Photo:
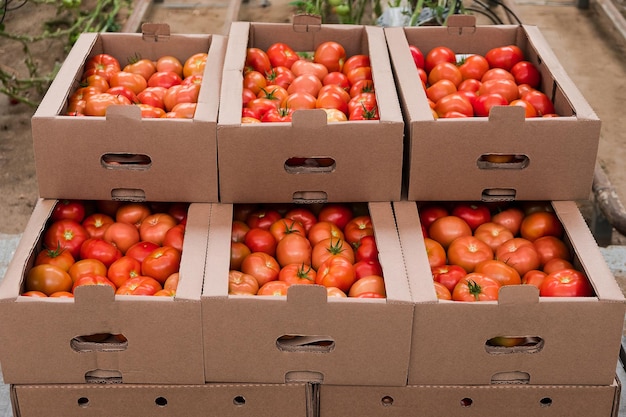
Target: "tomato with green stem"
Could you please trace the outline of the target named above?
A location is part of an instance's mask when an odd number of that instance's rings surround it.
[[[500,286],[499,282],[481,273],[472,272],[463,277],[455,287],[452,293],[452,299],[455,301],[475,302],[480,301],[491,301],[499,299],[498,298]]]
[[[316,274],[317,276],[316,270],[311,267],[311,265],[296,263],[284,265],[278,274],[278,280],[286,282],[291,285],[298,284],[303,284],[307,285],[311,284],[315,284]]]

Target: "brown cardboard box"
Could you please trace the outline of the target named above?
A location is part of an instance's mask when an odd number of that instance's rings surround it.
[[[320,387],[320,415],[327,417],[354,415],[365,417],[414,415],[419,416],[476,417],[494,416],[523,417],[531,416],[574,417],[606,417],[618,415],[621,386],[615,378],[611,384],[599,386],[556,385],[485,385],[463,386],[435,386],[373,387],[337,386],[324,385]]]
[[[269,416],[284,417],[307,417],[307,404],[311,396],[311,385],[302,383],[281,385],[245,384],[164,385],[134,384],[11,385],[11,396],[14,417],[65,416],[114,416],[153,417],[159,415],[193,417],[217,416],[222,417],[236,416],[247,417]]]
[[[108,286],[84,286],[76,289],[74,298],[36,298],[21,296],[24,276],[33,263],[37,252],[42,246],[39,238],[57,200],[39,199],[0,287],[0,360],[5,384],[71,383],[100,382],[193,384],[204,383],[200,296],[203,278],[210,204],[190,204],[180,271],[180,279],[176,297],[123,296],[114,294]],[[80,337],[95,334],[124,335],[126,343],[114,338],[99,342],[88,342]]]
[[[614,379],[616,363],[620,347],[626,305],[624,297],[574,201],[552,201],[552,206],[564,226],[566,234],[565,240],[574,255],[574,266],[586,273],[594,287],[595,297],[539,297],[537,288],[529,285],[517,285],[501,287],[498,301],[472,302],[438,301],[435,294],[421,230],[416,202],[405,201],[393,204],[413,298],[416,302],[409,379],[409,384],[422,385],[488,385],[492,383],[525,383],[535,385],[610,385]],[[541,338],[536,344],[527,348],[496,349],[488,347],[487,340],[498,336],[528,336]]]
[[[227,38],[217,35],[189,35],[169,34],[169,27],[165,25],[151,25],[143,33],[83,33],[70,52],[32,119],[34,150],[40,197],[104,200],[114,199],[152,201],[218,202],[218,194],[216,129],[221,75]],[[164,55],[172,55],[183,61],[197,52],[208,52],[209,56],[202,83],[197,110],[193,119],[142,119],[138,108],[134,106],[117,106],[109,109],[106,117],[81,117],[65,116],[68,98],[78,87],[86,60],[99,53],[108,53],[117,58],[123,67],[135,55],[155,60]],[[129,156],[134,156],[142,162],[137,163]]]
[[[202,296],[203,330],[206,382],[230,382],[283,383],[293,381],[311,381],[338,384],[406,386],[413,310],[401,256],[399,242],[390,203],[368,203],[386,284],[387,299],[327,298],[325,287],[316,285],[293,285],[286,296],[242,296],[228,295],[228,280],[230,241],[233,213],[232,204],[214,204],[211,216],[205,280]]]
[[[525,25],[500,25],[476,26],[473,16],[451,16],[448,27],[406,27],[384,28],[404,114],[407,138],[405,171],[408,200],[422,201],[465,200],[568,200],[587,199],[590,194],[600,133],[600,121],[563,68],[537,27]],[[484,54],[493,47],[514,44],[523,50],[527,59],[539,67],[542,77],[541,90],[553,100],[558,118],[524,118],[524,112],[517,108],[505,106],[492,109],[490,117],[434,120],[408,48],[409,44],[416,45],[425,55],[432,47],[443,45],[451,48],[458,54]],[[482,156],[492,154],[514,154],[525,158],[518,163],[493,164],[482,160]]]
[[[218,127],[220,202],[225,203],[315,201],[344,202],[400,200],[401,194],[403,147],[403,122],[382,28],[363,26],[322,24],[299,25],[284,24],[233,22],[230,30],[224,68]],[[321,43],[329,40],[338,41],[343,45],[348,56],[356,54],[368,54],[372,63],[372,71],[380,117],[380,121],[352,121],[327,124],[324,110],[295,111],[292,123],[241,124],[241,96],[246,47],[267,48],[275,42],[285,42],[297,51],[312,51]],[[328,168],[290,167],[285,164],[291,158],[330,158],[334,161]]]

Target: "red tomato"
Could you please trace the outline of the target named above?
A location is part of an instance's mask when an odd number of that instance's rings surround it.
[[[471,79],[480,80],[483,76],[489,69],[489,64],[484,56],[478,54],[474,54],[467,57],[463,59],[458,68],[462,76],[463,80]]]
[[[316,243],[313,247],[311,254],[311,264],[314,269],[318,270],[321,264],[331,257],[337,256],[341,256],[347,259],[353,264],[355,261],[355,255],[351,245],[342,239],[328,238]]]
[[[340,256],[334,256],[325,261],[317,270],[316,283],[328,287],[336,287],[347,293],[356,279],[354,268],[352,263],[347,258]]]
[[[484,94],[497,93],[506,99],[508,104],[519,97],[519,91],[515,81],[507,79],[492,79],[482,83],[478,91],[479,96]]]
[[[541,116],[555,113],[554,105],[550,100],[545,93],[537,90],[531,90],[521,95],[521,98],[529,102],[536,110],[538,115]]]
[[[372,80],[372,72],[371,67],[360,67],[352,69],[346,75],[351,85],[354,85],[360,81],[365,80]]]
[[[409,45],[409,49],[411,53],[414,62],[417,68],[424,68],[425,64],[425,58],[423,53],[417,46],[413,45]]]
[[[108,90],[110,87],[109,83],[106,77],[99,75],[94,74],[84,78],[81,83],[82,87],[77,90],[74,94],[80,94],[92,91],[104,92]],[[87,88],[93,86],[94,90]]]
[[[444,61],[445,62],[440,62],[435,65],[428,74],[427,82],[431,85],[438,81],[442,79],[447,79],[453,82],[455,86],[459,85],[463,79],[463,76],[459,68],[455,63]]]
[[[178,85],[182,83],[182,79],[179,75],[174,72],[170,71],[158,71],[153,74],[148,81],[147,84],[150,87],[163,87],[167,89],[175,85]]]
[[[141,262],[136,259],[129,256],[123,256],[110,265],[107,272],[107,278],[118,288],[126,281],[131,278],[136,277],[141,275]]]
[[[123,71],[138,74],[140,75],[147,81],[154,72],[156,72],[156,65],[151,59],[132,58],[128,64],[123,68]]]
[[[179,84],[181,85],[174,85],[167,90],[163,98],[164,107],[166,111],[172,111],[178,103],[197,103],[200,89],[200,84],[193,84],[185,85]]]
[[[353,218],[348,222],[344,228],[344,232],[345,240],[352,245],[356,245],[363,237],[368,236],[372,236],[374,232],[373,226],[370,215],[362,215]]]
[[[486,243],[494,251],[503,243],[513,238],[514,236],[512,232],[503,225],[493,222],[488,222],[480,225],[474,232],[474,236]]]
[[[186,59],[183,65],[183,78],[187,78],[196,75],[202,75],[205,69],[208,57],[208,53],[200,52],[193,55]]]
[[[315,270],[309,265],[298,263],[286,264],[280,271],[278,278],[279,281],[283,281],[291,285],[296,284],[315,284],[315,279],[317,274]]]
[[[287,68],[291,68],[292,64],[301,58],[297,54],[291,47],[286,44],[281,42],[277,42],[269,46],[266,51],[269,60],[272,67],[283,66]]]
[[[553,258],[546,262],[543,266],[542,270],[547,274],[558,271],[564,269],[575,269],[572,263],[565,259],[559,258]]]
[[[105,276],[89,274],[90,275],[85,275],[76,280],[73,284],[71,291],[74,293],[77,287],[81,286],[92,285],[98,285],[107,286],[111,287],[114,292],[115,292],[117,288],[113,282],[112,282]]]
[[[320,222],[327,221],[333,223],[343,231],[347,224],[353,218],[353,214],[352,209],[348,205],[337,203],[330,203],[324,205],[320,210],[318,214],[318,219]]]
[[[493,250],[484,242],[473,236],[460,236],[453,240],[447,248],[448,262],[463,267],[468,273],[473,272],[479,263],[486,260],[493,259]]]
[[[500,68],[492,68],[487,70],[481,79],[481,83],[484,83],[486,81],[496,79],[507,79],[511,81],[515,81],[514,76],[508,71],[504,69]]]
[[[66,219],[69,220],[73,220],[80,223],[84,220],[85,214],[85,207],[83,202],[78,200],[70,200],[64,199],[57,202],[50,217],[51,220],[54,221]]]
[[[269,230],[277,242],[284,238],[286,235],[294,233],[306,237],[306,231],[304,225],[297,220],[285,217],[280,219],[275,222],[270,226]]]
[[[456,63],[456,56],[455,52],[451,49],[447,47],[443,46],[439,46],[430,50],[426,55],[424,68],[428,74],[432,70],[437,63],[444,62]]]
[[[270,281],[277,280],[281,268],[275,258],[263,252],[253,252],[244,259],[241,266],[241,272],[254,276],[260,286]]]
[[[426,89],[426,93],[427,97],[435,103],[439,101],[442,98],[457,91],[455,84],[451,81],[446,79],[442,79],[431,85]]]
[[[245,67],[245,71],[256,71],[262,74],[269,72],[272,66],[268,54],[263,50],[259,48],[253,47],[249,47],[246,52]]]
[[[474,115],[474,109],[471,102],[465,94],[461,92],[455,92],[440,98],[436,103],[434,109],[439,117],[450,117],[448,116],[451,112],[459,117],[465,116],[470,117]]]
[[[111,76],[112,75],[122,70],[119,61],[114,57],[108,54],[98,54],[86,61],[83,74],[85,78],[95,74],[104,77],[108,81]]]
[[[479,89],[481,84],[483,84],[478,80],[470,78],[469,78],[462,81],[457,88],[458,91],[468,91],[476,93]]]
[[[113,262],[122,257],[122,252],[114,245],[102,239],[90,238],[83,242],[80,249],[80,259],[98,259],[108,268]]]
[[[283,66],[278,66],[273,68],[272,68],[270,72],[266,74],[266,79],[267,85],[277,85],[287,89],[292,82],[296,78],[292,71],[288,68]]]
[[[349,297],[358,297],[363,294],[370,293],[379,294],[381,298],[386,297],[385,285],[384,280],[382,276],[374,275],[370,275],[361,278],[355,281],[350,288],[348,294]]]
[[[293,233],[285,235],[277,244],[275,250],[276,254],[276,259],[281,267],[294,263],[305,265],[311,264],[312,252],[312,248],[308,239],[304,236],[298,233]]]
[[[80,255],[80,248],[83,242],[89,237],[87,232],[81,224],[72,220],[59,220],[51,224],[45,232],[44,237],[44,246],[47,248],[63,248],[71,253],[74,259],[78,259]]]
[[[540,296],[557,297],[588,297],[593,296],[594,291],[588,279],[582,272],[572,269],[563,269],[547,275],[542,282],[540,289]]]
[[[348,115],[348,101],[350,98],[348,93],[339,86],[330,84],[322,87],[318,93],[316,104],[316,108],[337,109]]]
[[[244,241],[245,245],[249,248],[251,252],[264,252],[273,257],[276,253],[277,241],[268,229],[257,227],[252,227],[246,234]]]
[[[140,240],[152,242],[162,246],[167,231],[177,224],[176,220],[170,215],[166,213],[154,213],[145,218],[141,223],[139,228]]]
[[[163,246],[168,246],[173,247],[177,249],[182,252],[183,248],[184,235],[185,231],[185,224],[178,224],[171,228],[166,232],[165,237],[162,243]]]
[[[474,115],[478,117],[488,117],[491,109],[494,106],[504,106],[508,105],[508,103],[504,96],[499,93],[488,93],[486,94],[478,95],[473,103]]]
[[[481,225],[490,221],[491,219],[491,212],[488,206],[482,203],[457,203],[453,208],[451,214],[461,218],[467,222],[473,232]]]
[[[536,211],[525,216],[521,224],[520,233],[523,238],[533,241],[543,236],[554,236],[560,239],[563,235],[564,229],[560,221],[555,213],[551,211]]]
[[[510,71],[513,66],[524,59],[524,53],[517,45],[507,45],[490,49],[485,55],[486,58],[491,68],[502,68]]]
[[[49,249],[45,248],[38,253],[35,261],[35,265],[46,264],[54,265],[59,267],[65,271],[68,271],[71,266],[75,261],[74,257],[72,256],[70,252],[60,247],[53,249]]]
[[[333,41],[326,41],[317,46],[314,52],[313,62],[317,63],[321,63],[327,68],[329,72],[336,71],[342,71],[344,63],[346,59],[346,52],[344,48],[340,43]]]
[[[274,280],[276,281],[270,281],[262,285],[256,295],[263,296],[286,296],[288,288],[290,284],[284,281]]]
[[[162,108],[156,107],[149,105],[140,103],[136,105],[141,109],[141,117],[144,118],[160,118],[165,116],[166,112]]]
[[[361,260],[354,263],[355,276],[357,280],[363,277],[370,275],[376,275],[383,276],[383,272],[381,264],[376,260]]]
[[[53,293],[60,291],[70,291],[73,283],[72,279],[68,272],[55,265],[45,264],[33,266],[28,272],[25,281],[25,291],[40,291],[48,296]]]
[[[307,73],[306,74],[298,75],[289,86],[287,90],[290,95],[299,92],[304,92],[316,97],[319,91],[323,86],[320,78],[313,74]]]
[[[430,203],[419,208],[419,216],[421,225],[427,229],[428,229],[433,222],[438,218],[446,216],[450,214],[447,208],[440,204]]]
[[[357,83],[351,84],[349,91],[350,97],[354,97],[361,93],[375,93],[375,88],[372,80],[368,79],[364,79],[356,82]]]
[[[534,64],[528,61],[519,61],[511,68],[511,72],[514,77],[517,84],[527,84],[534,88],[538,88],[540,84],[541,79],[541,75],[539,71]]]
[[[288,211],[284,216],[285,219],[289,219],[294,220],[301,224],[304,228],[306,235],[314,224],[317,223],[317,218],[313,212],[307,208],[302,208],[294,208]]]
[[[164,109],[163,99],[166,89],[162,87],[147,87],[146,89],[136,95],[140,103],[145,104],[152,106],[156,108]]]
[[[154,278],[162,284],[172,274],[179,271],[181,256],[181,252],[175,248],[164,246],[156,249],[152,252],[143,260],[141,265],[142,275]]]
[[[129,248],[140,241],[140,234],[136,227],[133,224],[121,222],[115,222],[110,224],[104,232],[102,239],[110,243],[119,249],[125,255]]]
[[[444,285],[440,283],[435,281],[436,282],[433,282],[435,289],[437,299],[442,300],[452,300],[452,295],[449,289]]]
[[[165,55],[158,58],[155,65],[157,72],[172,72],[176,74],[181,78],[183,77],[183,65],[179,59],[173,56],[169,55]]]
[[[540,257],[531,241],[519,237],[517,237],[505,242],[496,249],[495,258],[502,261],[516,269],[521,277],[530,270],[539,269],[540,265]]]
[[[523,210],[518,207],[512,206],[495,213],[492,217],[492,222],[502,225],[509,229],[513,235],[518,235],[521,225],[521,223],[525,215]]]
[[[153,278],[146,276],[140,276],[131,278],[126,281],[116,290],[116,294],[121,295],[154,295],[162,289],[161,283]]]
[[[446,264],[447,260],[447,256],[445,248],[437,241],[431,238],[425,237],[424,242],[427,256],[429,263],[430,268],[440,267]]]
[[[476,272],[481,273],[499,282],[501,286],[508,285],[517,285],[521,284],[521,277],[517,270],[514,268],[501,261],[493,259],[487,259],[477,264],[474,270]]]
[[[231,242],[230,259],[230,269],[239,270],[243,261],[247,255],[251,254],[251,250],[242,242]]]
[[[348,57],[345,61],[343,67],[341,71],[346,76],[348,72],[355,68],[364,67],[370,67],[371,65],[370,59],[368,55],[362,54],[358,54]]]
[[[569,260],[571,255],[569,250],[565,243],[561,239],[554,236],[543,236],[533,241],[533,244],[539,254],[541,263],[542,266],[552,259],[557,258]]]
[[[279,220],[282,219],[282,215],[276,210],[272,209],[266,209],[262,208],[253,211],[248,214],[245,220],[247,225],[251,228],[259,228],[269,230],[274,223]]]
[[[481,301],[490,301],[499,299],[498,298],[500,286],[499,282],[481,273],[473,272],[461,279],[452,292],[452,299],[456,301],[466,301],[470,302]]]
[[[139,241],[130,247],[125,253],[126,256],[132,257],[141,262],[152,252],[160,246],[152,242],[143,241]]]
[[[373,234],[362,237],[354,246],[356,247],[355,256],[355,261],[378,261],[378,256],[379,252],[377,247],[376,240]]]
[[[256,71],[250,71],[245,74],[243,80],[243,86],[244,90],[249,88],[256,96],[261,90],[267,86],[267,80],[264,74],[260,72]]]
[[[437,266],[431,269],[433,281],[439,283],[443,285],[451,292],[455,289],[454,288],[458,283],[468,273],[461,266],[457,265],[444,264],[446,265]]]
[[[378,110],[378,106],[375,104],[369,106],[362,102],[360,102],[360,107],[353,106],[348,115],[348,120],[379,120],[380,118]]]
[[[306,60],[300,60],[295,62],[290,69],[296,78],[302,75],[308,74],[314,76],[321,81],[328,75],[329,71],[327,67],[322,64],[313,62]]]
[[[143,220],[151,214],[151,210],[147,204],[143,203],[125,203],[118,207],[115,213],[115,220],[118,222],[122,222],[132,224],[138,228]]]
[[[451,242],[458,237],[472,235],[472,231],[469,225],[464,220],[457,216],[448,215],[437,219],[432,223],[428,229],[428,235],[433,239],[439,242],[443,247],[447,249]]]
[[[106,276],[107,272],[107,267],[100,261],[96,259],[82,259],[75,262],[70,268],[68,272],[73,282],[82,276],[90,274]]]
[[[108,93],[99,93],[89,96],[85,101],[84,114],[88,116],[105,116],[107,108],[112,105],[130,105],[131,103],[129,99],[122,95],[115,95]]]
[[[281,107],[285,107],[294,110],[308,109],[312,109],[316,108],[316,97],[308,92],[302,91],[295,91],[297,92],[290,93],[283,103],[281,103]]]
[[[540,288],[544,278],[547,276],[547,273],[539,270],[531,270],[523,274],[521,283],[524,285],[533,285]]]
[[[228,278],[228,293],[232,295],[256,295],[259,289],[259,285],[255,277],[249,274],[246,274],[240,271],[234,270],[230,270]]]

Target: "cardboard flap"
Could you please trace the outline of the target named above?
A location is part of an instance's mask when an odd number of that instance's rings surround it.
[[[321,16],[313,14],[298,14],[293,17],[293,28],[295,32],[318,32],[321,28]]]
[[[520,106],[493,106],[490,111],[489,116],[489,123],[500,123],[509,125],[513,123],[518,124],[523,124],[525,121],[525,110]]]
[[[453,14],[448,17],[447,25],[448,27],[448,32],[453,34],[457,33],[460,35],[468,33],[474,33],[476,30],[476,21],[475,16],[471,15],[461,14]]]
[[[327,302],[327,292],[326,287],[319,285],[294,285],[289,288],[287,294],[287,302],[294,306],[307,305],[325,305]]]
[[[83,285],[77,287],[74,291],[75,296],[74,300],[77,306],[88,306],[89,309],[94,310],[102,308],[106,308],[107,305],[112,305],[115,300],[115,292],[109,285]]]
[[[141,110],[139,106],[117,105],[113,105],[106,108],[106,117],[107,121],[114,120],[122,120],[131,119],[141,121]]]
[[[535,304],[539,302],[539,289],[533,285],[517,285],[513,286],[503,286],[499,291],[498,304],[500,305]]]
[[[170,28],[168,24],[164,23],[151,23],[143,23],[141,27],[142,32],[142,36],[144,40],[150,40],[156,42],[160,41],[169,40],[170,36]]]
[[[327,125],[327,119],[326,112],[321,109],[312,109],[308,110],[300,111],[295,111],[292,116],[292,125],[295,127],[300,129],[305,128],[314,128],[316,129]]]

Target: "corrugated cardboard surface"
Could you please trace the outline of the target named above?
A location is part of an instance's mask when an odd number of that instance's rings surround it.
[[[420,201],[437,200],[474,200],[503,198],[521,200],[566,200],[587,199],[590,194],[600,134],[600,121],[563,68],[536,26],[505,25],[475,26],[471,16],[463,16],[455,28],[452,18],[449,27],[406,27],[384,28],[406,124],[407,154],[405,169],[408,199]],[[514,44],[523,50],[527,59],[537,65],[542,75],[541,90],[553,100],[558,118],[524,118],[524,112],[508,106],[494,108],[489,117],[434,120],[408,48],[409,44],[415,45],[426,54],[433,47],[442,45],[450,47],[458,54],[484,54],[493,47]],[[478,161],[483,154],[513,154],[527,156],[527,166],[511,164],[481,165]]]
[[[292,379],[337,384],[382,385],[406,386],[413,309],[401,256],[400,248],[390,203],[370,203],[369,207],[386,284],[387,299],[373,299],[327,298],[325,288],[317,285],[292,286],[286,296],[228,296],[228,278],[230,239],[232,226],[232,205],[214,205],[209,228],[209,245],[202,301],[203,327],[206,375],[207,381],[283,383]],[[295,336],[293,340],[306,342],[310,339],[321,339],[331,342],[329,346],[310,346],[305,343],[287,347],[278,343],[278,339],[284,335]]]
[[[111,289],[100,286],[89,286],[77,288],[74,299],[37,299],[21,296],[24,275],[33,264],[36,253],[41,247],[40,237],[56,201],[40,199],[26,228],[0,287],[0,315],[4,318],[0,322],[0,358],[5,383],[16,384],[60,383],[83,383],[92,375],[106,380],[112,378],[125,383],[204,383],[200,296],[204,271],[210,204],[192,204],[189,209],[180,272],[180,280],[176,297],[115,296]],[[72,340],[78,336],[100,333],[120,334],[126,337],[128,344],[73,344]]]
[[[566,230],[566,240],[575,254],[575,265],[584,270],[592,283],[596,296],[583,298],[539,297],[537,289],[529,286],[510,286],[501,288],[498,302],[467,302],[437,301],[432,283],[432,277],[426,256],[416,202],[393,203],[412,293],[416,302],[409,379],[409,384],[430,384],[488,385],[494,380],[515,381],[533,384],[551,384],[609,385],[614,380],[616,359],[619,352],[626,304],[622,293],[600,252],[575,202],[562,201],[551,203]],[[497,336],[535,336],[543,339],[543,346],[519,351],[495,352],[486,348],[486,340]]]
[[[229,35],[223,78],[218,127],[218,137],[220,184],[220,203],[253,202],[258,203],[304,201],[388,201],[399,200],[401,195],[403,147],[403,122],[382,28],[350,25],[321,25],[302,32],[292,24],[233,22]],[[275,42],[285,42],[297,51],[313,51],[321,43],[331,39],[342,44],[348,55],[365,54],[370,56],[380,121],[356,121],[327,124],[323,110],[295,111],[293,123],[241,124],[241,94],[246,48],[254,46],[265,49]],[[286,169],[285,162],[292,157],[316,158],[329,157],[335,160],[334,170],[321,172],[312,171],[293,173]]]
[[[603,417],[616,416],[619,408],[620,384],[615,378],[611,384],[600,386],[554,385],[523,385],[440,386],[374,387],[335,386],[325,385],[320,387],[320,415],[327,417],[354,415],[365,417],[417,415],[421,416],[474,417],[497,416],[520,417],[534,416],[569,417]]]
[[[283,417],[306,417],[307,407],[310,396],[310,387],[306,383],[277,385],[245,384],[166,385],[101,384],[51,385],[13,385],[11,389],[14,417],[68,416],[111,416],[146,417],[163,416],[190,417],[219,416],[258,417],[262,416]]]
[[[35,158],[40,196],[44,198],[97,199],[127,199],[155,201],[218,202],[216,130],[222,67],[227,38],[217,35],[172,35],[157,38],[127,33],[90,33],[81,35],[71,51],[32,119],[32,128]],[[142,119],[136,106],[116,106],[108,111],[106,117],[82,117],[64,116],[68,98],[78,87],[86,60],[99,53],[108,53],[117,58],[122,66],[132,57],[138,54],[143,58],[155,59],[164,55],[172,55],[183,61],[197,52],[207,52],[209,56],[202,83],[197,109],[193,119]],[[150,163],[146,165],[133,164],[111,165],[103,162],[103,156],[149,156]]]

